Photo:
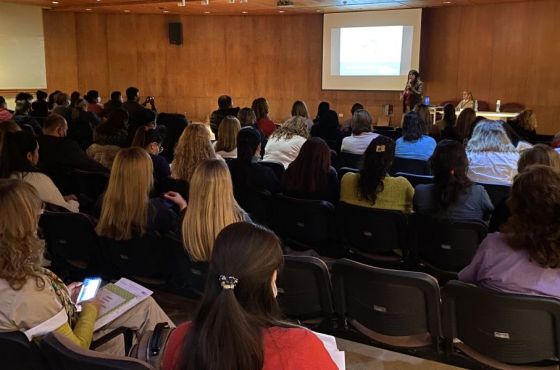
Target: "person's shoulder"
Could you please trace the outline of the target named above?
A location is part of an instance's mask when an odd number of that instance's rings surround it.
[[[424,194],[429,193],[433,190],[434,185],[432,184],[418,184],[415,188],[415,193],[416,195],[420,194]]]

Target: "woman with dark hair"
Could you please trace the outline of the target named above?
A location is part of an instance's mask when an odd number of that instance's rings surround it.
[[[256,117],[256,122],[257,126],[262,133],[267,138],[276,130],[276,126],[269,116],[269,106],[267,100],[263,97],[255,99],[252,103],[252,108],[255,113]]]
[[[402,129],[402,135],[396,142],[396,148],[395,157],[422,160],[428,160],[431,156],[436,146],[436,141],[431,137],[424,134],[423,126],[419,115],[415,112],[409,112],[404,117]]]
[[[36,139],[31,133],[24,131],[12,132],[6,132],[0,156],[0,178],[12,178],[21,180],[33,186],[37,192],[39,197],[43,202],[64,208],[72,212],[79,212],[79,204],[75,195],[63,196],[50,178],[44,174],[39,172],[36,166],[39,161],[39,147]]]
[[[508,120],[508,122],[516,133],[522,139],[530,142],[535,140],[537,134],[536,130],[538,125],[537,121],[536,116],[533,110],[527,109],[520,112],[515,118]]]
[[[55,105],[56,96],[62,92],[59,90],[55,90],[55,91],[48,95],[48,107],[49,111],[52,111],[54,109]]]
[[[314,120],[314,124],[317,124],[322,116],[326,114],[330,111],[330,105],[328,102],[322,101],[324,102],[320,102],[318,106],[317,114]]]
[[[330,148],[338,153],[340,150],[343,135],[340,129],[338,115],[335,111],[331,110],[322,113],[321,114],[316,122],[312,127],[310,132],[310,136],[315,137],[320,137],[328,144]]]
[[[328,201],[335,204],[338,200],[340,191],[338,178],[336,170],[331,165],[331,154],[328,146],[321,138],[309,138],[303,145],[297,157],[288,167],[283,177],[282,184],[282,190],[285,195],[292,197],[305,199],[322,200]]]
[[[89,90],[84,97],[88,104],[87,107],[87,111],[90,112],[94,113],[96,116],[101,117],[103,112],[104,108],[103,104],[101,104],[101,98],[98,91],[96,90]]]
[[[490,289],[508,292],[560,298],[560,171],[553,167],[541,165],[532,165],[515,177],[508,203],[511,215],[500,232],[489,234],[480,245],[471,263],[459,273],[459,279],[469,283],[474,283]]]
[[[399,211],[406,213],[411,213],[412,209],[412,200],[414,193],[414,189],[405,177],[392,177],[387,174],[395,156],[395,144],[393,140],[384,136],[380,136],[372,140],[364,154],[364,158],[362,167],[359,173],[348,173],[343,176],[341,183],[341,193],[340,200],[347,203],[360,206]]]
[[[93,135],[93,143],[101,145],[113,145],[126,148],[128,140],[128,125],[129,115],[127,111],[121,108],[116,108],[111,114],[106,121],[95,128]]]
[[[34,133],[36,137],[42,134],[42,128],[38,121],[34,118],[30,116],[31,108],[31,103],[27,100],[18,100],[16,103],[15,110],[14,114],[12,118],[23,130],[27,130]]]
[[[93,142],[93,130],[100,122],[98,117],[94,113],[87,111],[88,107],[86,100],[79,98],[70,109],[72,109],[71,116],[71,120],[68,124],[68,131],[67,135],[78,143],[83,150],[86,150]]]
[[[458,117],[456,123],[456,129],[457,135],[461,142],[465,145],[468,140],[472,132],[471,128],[476,117],[476,111],[471,108],[466,108],[461,111]]]
[[[432,128],[431,135],[437,140],[450,139],[459,141],[459,137],[457,133],[455,125],[457,120],[455,108],[452,104],[446,104],[443,109],[444,112],[443,119],[437,122]]]
[[[45,92],[41,90],[37,90],[36,93],[36,98],[37,98],[32,104],[32,110],[31,115],[34,117],[47,117],[49,113],[48,110],[48,105],[47,100],[48,94]]]
[[[423,184],[416,186],[413,202],[415,211],[424,214],[454,220],[487,220],[493,210],[493,206],[487,193],[483,186],[474,183],[467,177],[468,161],[465,150],[462,144],[454,140],[443,140],[437,146],[430,160],[431,167],[434,178],[433,184]]]
[[[403,103],[403,113],[406,113],[408,111],[412,111],[417,104],[421,103],[422,99],[423,91],[423,83],[420,79],[420,75],[418,71],[414,70],[410,70],[408,76],[408,80],[404,90],[401,96]]]
[[[146,150],[151,158],[153,165],[153,174],[155,182],[155,187],[158,193],[162,190],[161,186],[168,180],[171,175],[170,164],[164,156],[159,155],[164,150],[162,145],[163,139],[158,130],[149,128],[143,126],[138,128],[132,143],[132,147],[137,146]]]
[[[333,370],[337,368],[322,343],[315,334],[307,329],[291,325],[281,320],[276,297],[277,293],[276,282],[277,273],[283,262],[280,240],[271,232],[258,225],[246,223],[234,223],[224,228],[217,237],[210,263],[204,296],[194,320],[181,325],[170,335],[163,358],[162,370],[208,370],[212,369],[231,370],[314,369]]]

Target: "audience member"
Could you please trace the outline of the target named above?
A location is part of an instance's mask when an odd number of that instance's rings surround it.
[[[71,122],[71,101],[66,93],[61,92],[55,95],[55,104],[53,110],[52,108],[52,113],[58,114],[64,117],[67,122]]]
[[[455,108],[452,104],[446,104],[443,108],[443,116],[442,120],[437,121],[435,125],[433,126],[430,134],[437,140],[446,139],[456,140],[458,136],[455,127],[457,118]]]
[[[70,96],[70,105],[71,107],[74,106],[75,102],[82,98],[81,93],[78,91],[73,91]]]
[[[157,113],[154,97],[148,96],[142,104],[140,104],[140,92],[138,88],[134,87],[128,87],[126,93],[127,101],[122,104],[121,108],[127,111],[129,115],[129,143],[131,142],[138,126],[146,124],[150,119],[155,120],[155,116]],[[150,109],[145,108],[150,103]]]
[[[354,103],[351,108],[351,114],[350,118],[341,123],[340,126],[341,131],[345,133],[351,133],[351,125],[354,114],[357,110],[363,110],[364,106],[360,103]]]
[[[121,108],[123,104],[123,99],[122,95],[120,91],[113,91],[110,96],[110,100],[105,103],[104,106],[103,112],[101,114],[102,117],[108,117],[112,112],[118,108]]]
[[[31,103],[27,100],[18,100],[16,104],[14,114],[12,118],[23,130],[27,130],[32,133],[36,136],[39,136],[42,132],[41,126],[37,120],[29,115],[31,111]]]
[[[518,173],[520,173],[530,166],[536,164],[550,166],[560,171],[560,154],[546,144],[536,144],[535,146],[522,152],[518,162]],[[506,198],[496,205],[496,208],[492,214],[489,226],[489,231],[492,232],[499,231],[500,227],[505,224],[510,214],[506,201]]]
[[[12,133],[16,132],[21,131],[21,129],[14,120],[10,120],[6,121],[0,121],[0,156],[2,152],[2,148],[5,141],[5,137],[7,133]]]
[[[512,144],[516,148],[518,152],[522,152],[525,150],[532,148],[532,145],[523,138],[519,136],[519,135],[513,128],[510,123],[500,120],[496,122],[502,125],[506,133]]]
[[[461,110],[469,108],[474,110],[475,106],[475,104],[473,96],[471,92],[466,90],[462,92],[462,99],[458,104],[456,108],[457,110]]]
[[[327,114],[330,110],[330,104],[327,102],[324,101],[319,103],[318,108],[317,114],[314,120],[314,124],[317,124],[322,115],[323,115]]]
[[[373,119],[371,115],[364,109],[359,109],[354,111],[351,122],[352,136],[346,137],[342,140],[341,152],[343,152],[362,155],[372,140],[379,136],[377,133],[371,132]]]
[[[559,243],[560,217],[560,171],[549,166],[532,165],[515,177],[508,203],[511,214],[501,233],[490,233],[479,247],[471,263],[459,273],[459,279],[466,282],[473,283],[492,289],[506,292],[545,296],[560,297],[560,247]]]
[[[267,100],[263,97],[255,99],[252,103],[252,108],[255,113],[257,122],[256,123],[258,128],[265,137],[265,138],[269,138],[276,129],[276,126],[269,116],[269,106]]]
[[[237,158],[237,145],[236,141],[238,133],[241,128],[239,120],[234,116],[226,116],[222,121],[219,126],[218,131],[218,140],[214,144],[214,148],[217,154],[226,159],[231,158]]]
[[[521,112],[514,118],[508,121],[512,128],[522,140],[530,142],[534,141],[537,135],[536,129],[538,125],[535,113],[531,109],[526,109]]]
[[[395,144],[393,140],[382,135],[372,140],[364,154],[364,161],[359,173],[346,173],[341,180],[341,189],[340,200],[347,203],[360,206],[399,211],[406,213],[411,213],[414,190],[411,184],[403,177],[392,177],[387,174],[395,155]]]
[[[413,202],[415,211],[427,215],[432,215],[444,219],[459,220],[487,220],[494,208],[486,191],[483,186],[474,183],[467,177],[468,161],[465,150],[462,144],[454,140],[442,140],[437,146],[430,160],[431,167],[434,178],[433,184],[423,184],[416,186]]]
[[[240,107],[233,107],[233,103],[231,97],[227,95],[223,95],[218,98],[218,109],[212,112],[210,118],[210,126],[214,134],[218,134],[219,126],[223,120],[227,116],[237,116],[240,111]]]
[[[22,101],[26,101],[30,103],[31,104],[33,100],[33,95],[27,92],[19,92],[15,97],[15,103]]]
[[[500,123],[489,120],[484,120],[476,125],[471,139],[469,140],[466,148],[469,161],[468,175],[471,181],[485,184],[506,185],[511,185],[514,177],[517,173],[517,163],[519,159],[519,153],[513,145],[508,137],[504,128]]]
[[[334,110],[329,110],[329,111],[322,113],[317,122],[313,126],[310,132],[310,136],[315,137],[320,137],[328,144],[330,148],[338,153],[340,150],[342,138],[342,133],[340,129],[338,118],[338,114]]]
[[[177,180],[181,180],[187,184],[189,183],[198,165],[208,159],[215,159],[216,155],[210,140],[210,132],[204,125],[198,124],[191,124],[185,128],[175,148],[174,157],[172,164],[172,177]]]
[[[256,117],[255,113],[251,108],[245,107],[240,110],[237,116],[240,122],[240,124],[242,128],[249,127],[256,127]]]
[[[37,99],[32,103],[32,109],[31,116],[36,117],[47,117],[49,114],[48,104],[47,100],[48,94],[45,92],[41,90],[37,90],[36,95]],[[0,120],[1,122],[1,117]]]
[[[128,240],[142,236],[147,233],[157,232],[163,235],[169,232],[176,232],[178,226],[177,215],[172,209],[170,204],[162,198],[154,198],[150,199],[149,195],[153,187],[153,169],[152,160],[145,150],[137,147],[121,149],[115,158],[106,192],[100,198],[98,202],[101,206],[99,221],[96,230],[99,236],[105,237],[116,240]]]
[[[186,207],[186,212],[182,225],[182,233],[184,245],[192,261],[197,262],[209,262],[212,254],[215,239],[221,230],[228,225],[240,221],[250,221],[249,217],[239,206],[234,197],[232,183],[228,168],[224,161],[216,159],[209,159],[202,162],[195,170],[190,183],[188,208],[185,200],[177,193],[170,192],[166,194],[166,198],[176,203],[183,211]]]
[[[402,137],[398,138],[396,142],[396,148],[395,157],[422,160],[427,161],[431,156],[436,146],[436,142],[432,137],[428,136],[423,133],[423,127],[419,115],[415,112],[410,112],[404,115],[402,130]]]
[[[63,196],[50,178],[44,174],[39,172],[36,166],[39,161],[39,149],[37,141],[33,135],[25,131],[20,131],[13,133],[6,133],[2,147],[2,152],[0,156],[0,178],[16,178],[32,185],[35,189],[39,197],[43,202],[64,208],[72,212],[79,212],[79,204],[75,195]]]
[[[339,198],[340,192],[339,182],[336,170],[331,165],[331,153],[327,144],[321,138],[309,138],[303,145],[297,157],[288,167],[282,179],[282,190],[285,195],[297,198],[316,200],[324,200],[336,204]]]
[[[456,123],[456,129],[457,135],[460,140],[465,145],[468,141],[472,132],[473,123],[476,117],[476,113],[474,109],[470,108],[466,108],[461,111],[458,117]]]
[[[413,111],[417,113],[421,122],[423,128],[423,132],[425,135],[429,135],[432,127],[432,120],[430,111],[428,106],[424,104],[418,104],[414,107]]]
[[[86,100],[82,99],[78,99],[72,107],[71,120],[68,124],[68,136],[79,143],[80,147],[85,151],[93,142],[93,132],[100,122],[98,116],[91,112],[87,111],[88,107]]]
[[[2,300],[0,307],[0,332],[28,331],[42,325],[46,329],[33,336],[33,340],[50,332],[57,332],[84,349],[88,349],[93,339],[97,339],[119,328],[127,328],[133,331],[137,339],[145,333],[153,329],[158,322],[168,322],[172,328],[174,324],[151,297],[146,299],[99,330],[94,333],[94,325],[102,302],[97,299],[84,302],[79,314],[74,303],[80,288],[79,284],[71,284],[67,286],[51,271],[42,267],[44,244],[37,236],[39,216],[42,212],[41,201],[32,186],[17,180],[0,180],[0,199],[3,209],[0,219],[0,263],[3,267],[0,271],[0,293]],[[124,356],[124,343],[121,335],[102,346],[104,352]]]
[[[303,144],[309,136],[306,120],[300,116],[294,116],[289,119],[271,135],[266,145],[263,160],[282,163],[285,169],[296,158]]]
[[[126,148],[128,140],[128,130],[129,114],[126,110],[119,108],[113,111],[106,121],[95,128],[93,132],[93,143],[100,145],[112,145]]]
[[[293,103],[293,104],[291,112],[292,117],[296,116],[300,116],[306,119],[306,123],[309,131],[313,125],[313,121],[309,116],[308,110],[306,104],[302,101],[298,100]]]
[[[0,96],[0,122],[11,120],[13,115],[7,108],[7,103],[4,97],[2,96]]]
[[[55,91],[50,94],[49,94],[47,102],[48,102],[48,106],[50,112],[51,111],[55,108],[55,104],[56,96],[62,91],[56,90]]]
[[[237,158],[229,163],[232,180],[236,199],[241,199],[247,194],[265,191],[277,194],[280,190],[280,183],[273,170],[260,164],[261,140],[260,132],[256,129],[252,128],[245,128],[239,131],[237,138]]]
[[[87,102],[87,112],[89,112],[94,113],[97,117],[101,117],[103,112],[104,108],[103,104],[101,104],[101,98],[98,91],[96,90],[89,90],[84,97],[84,98]],[[73,105],[76,106],[76,104]]]
[[[273,233],[260,226],[247,223],[236,223],[224,228],[217,238],[210,265],[204,298],[193,321],[182,324],[171,334],[163,358],[162,370],[194,369],[223,369],[225,363],[228,369],[307,369],[336,370],[336,366],[319,338],[307,329],[291,325],[282,320],[276,298],[277,293],[276,278],[283,261],[281,242]]]
[[[158,155],[164,150],[162,145],[163,139],[158,130],[144,127],[138,127],[135,137],[132,143],[132,146],[140,147],[146,150],[152,159],[153,167],[153,175],[155,182],[155,187],[158,193],[163,189],[162,186],[164,186],[171,175],[170,164],[164,156]]]

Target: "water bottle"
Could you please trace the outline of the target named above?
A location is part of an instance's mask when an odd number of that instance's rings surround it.
[[[498,112],[500,112],[501,104],[501,100],[497,100],[496,105],[496,112],[500,113]]]
[[[477,113],[478,109],[478,100],[475,100],[474,103],[474,109]]]

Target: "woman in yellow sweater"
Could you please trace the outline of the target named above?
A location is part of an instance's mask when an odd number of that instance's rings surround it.
[[[89,348],[93,338],[102,336],[118,327],[128,327],[140,335],[146,330],[152,330],[158,322],[171,322],[158,305],[150,297],[97,332],[93,330],[100,304],[94,300],[82,303],[82,311],[78,313],[71,297],[71,287],[67,287],[55,274],[41,266],[44,247],[43,243],[37,236],[37,227],[39,218],[42,212],[42,203],[32,185],[19,180],[0,180],[0,203],[2,207],[0,218],[0,332],[22,331],[29,339],[39,338],[53,331],[59,332],[76,344],[85,349]],[[122,338],[116,338],[103,346],[102,351],[124,355],[124,348]]]
[[[403,177],[392,177],[386,174],[393,161],[395,150],[395,142],[386,136],[380,136],[371,141],[364,154],[363,165],[359,173],[348,173],[343,176],[341,183],[341,193],[340,200],[349,204],[380,209],[393,210],[400,211],[406,213],[412,213],[412,202],[414,190],[411,184]]]

